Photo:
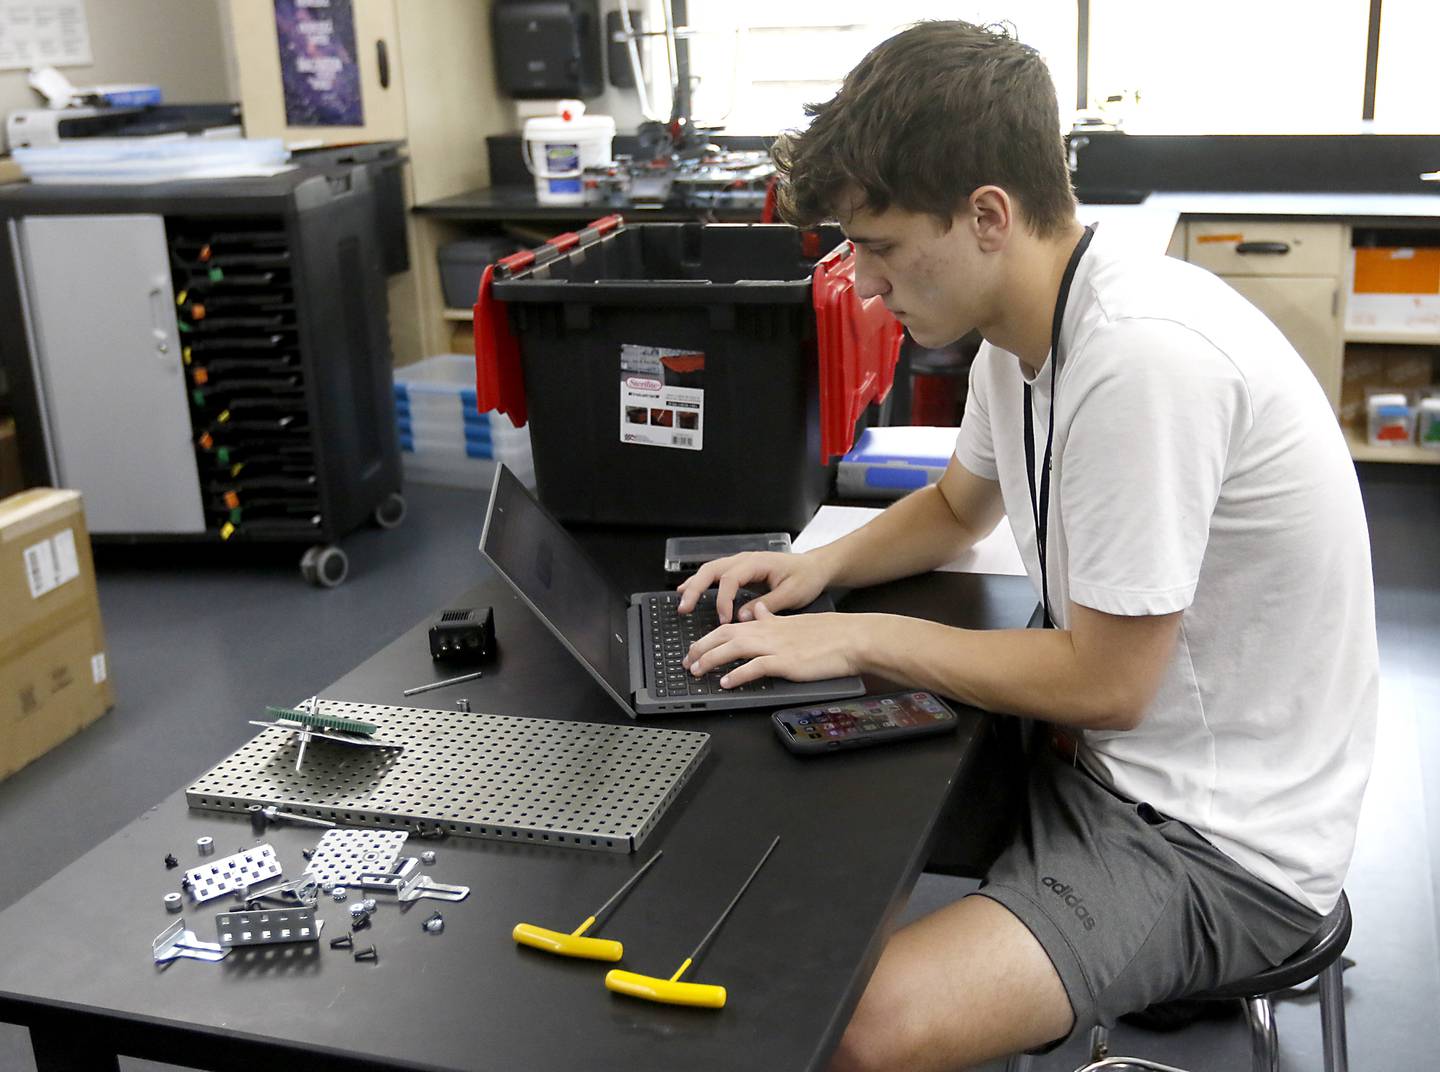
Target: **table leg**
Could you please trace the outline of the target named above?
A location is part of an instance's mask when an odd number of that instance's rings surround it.
[[[51,1027],[31,1026],[30,1032],[37,1072],[119,1072],[118,1056],[102,1042],[77,1036],[75,1032],[67,1032]]]

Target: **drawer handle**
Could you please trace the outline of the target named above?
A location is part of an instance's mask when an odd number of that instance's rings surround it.
[[[1238,243],[1235,248],[1235,252],[1239,254],[1258,254],[1281,255],[1291,252],[1289,243],[1281,241],[1252,241]]]
[[[379,85],[383,89],[388,89],[391,81],[387,44],[383,39],[376,39],[376,53]]]

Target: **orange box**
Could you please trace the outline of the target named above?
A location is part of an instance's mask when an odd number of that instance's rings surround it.
[[[1440,337],[1440,247],[1363,247],[1354,249],[1347,270],[1349,286],[1344,325],[1347,332],[1408,335],[1424,340]]]
[[[41,488],[22,492],[0,501],[0,658],[0,778],[7,777],[105,714],[114,703],[90,546],[79,492]]]

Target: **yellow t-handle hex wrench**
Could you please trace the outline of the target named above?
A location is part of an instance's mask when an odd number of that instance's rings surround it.
[[[620,941],[583,937],[584,933],[623,896],[664,853],[661,849],[648,861],[594,913],[569,934],[535,926],[527,923],[519,923],[512,929],[512,938],[518,943],[558,955],[609,961],[619,961],[623,955],[623,945]]]
[[[680,978],[713,937],[775,849],[781,838],[777,835],[738,892],[697,946],[669,979],[646,976],[617,969],[609,970],[604,982],[608,990],[651,1001],[719,1009],[725,1005],[727,996],[726,988],[718,985],[680,982]]]

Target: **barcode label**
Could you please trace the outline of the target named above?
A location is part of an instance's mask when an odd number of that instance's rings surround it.
[[[684,435],[676,433],[673,437],[673,441],[676,446],[691,447],[694,445],[694,436]]]
[[[23,556],[25,563],[26,575],[32,598],[38,598],[80,575],[73,530],[65,529],[54,536],[24,549]]]

